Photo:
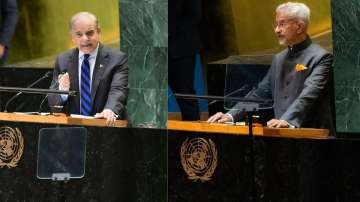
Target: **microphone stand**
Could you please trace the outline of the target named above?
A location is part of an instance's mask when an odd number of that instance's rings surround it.
[[[72,96],[76,96],[78,92],[76,91],[72,91],[54,90],[49,89],[31,88],[27,88],[9,87],[4,87],[0,86],[0,92],[20,92],[30,94],[62,94]]]
[[[271,104],[273,101],[270,99],[251,99],[247,98],[231,97],[216,96],[202,95],[184,94],[174,93],[176,94],[173,94],[175,97],[183,99],[199,99],[208,100],[227,101],[238,101],[243,102],[246,104],[250,103],[267,104]]]
[[[17,94],[15,95],[6,103],[4,112],[7,112],[7,108],[9,104],[13,100],[19,95],[23,93],[32,94],[55,94],[60,95],[58,94],[63,94],[71,96],[76,96],[77,92],[78,91],[71,91],[53,90],[48,89],[30,88],[26,88],[8,87],[4,87],[0,86],[0,92],[17,92]]]
[[[228,97],[233,95],[239,92],[242,92],[249,91],[249,89],[247,89],[251,86],[244,84],[246,85],[244,85],[240,88],[236,90],[225,95],[224,96],[224,97]],[[211,101],[208,105],[209,106],[217,102],[219,100],[215,100]]]
[[[46,95],[42,100],[39,106],[38,113],[39,114],[41,114],[43,106],[43,104],[44,104],[46,100],[49,95],[50,94],[46,94]]]
[[[29,85],[28,84],[27,88],[31,88],[32,87],[44,79],[49,78],[47,77],[51,77],[52,73],[53,72],[49,71],[47,72],[41,77]],[[15,95],[13,96],[6,102],[4,110],[4,112],[7,112],[8,105],[16,98],[24,92],[20,91]]]
[[[252,196],[252,200],[250,201],[256,201],[256,193],[255,174],[255,160],[254,155],[255,157],[254,150],[254,144],[253,125],[253,116],[254,112],[259,110],[259,104],[255,103],[250,103],[250,105],[248,105],[244,108],[241,110],[244,111],[247,115],[248,127],[249,133],[248,138],[250,142],[250,156],[251,174],[251,178]]]

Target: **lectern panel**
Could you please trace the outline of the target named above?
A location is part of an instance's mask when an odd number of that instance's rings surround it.
[[[85,174],[86,144],[87,130],[83,127],[58,127],[54,128],[42,128],[39,133],[37,167],[37,177],[40,179],[65,180],[69,180],[72,178],[82,178]]]

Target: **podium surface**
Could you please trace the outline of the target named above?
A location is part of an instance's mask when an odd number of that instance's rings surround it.
[[[223,124],[219,123],[195,122],[173,121],[168,121],[168,130],[178,130],[199,132],[220,133],[224,134],[239,135],[249,135],[249,130],[248,126],[240,126]],[[300,128],[269,128],[260,126],[254,126],[253,129],[253,134],[256,136],[280,137],[301,138],[305,138],[324,139],[329,138],[329,130],[325,129]]]
[[[101,127],[106,126],[106,120],[104,119],[86,118],[76,118],[63,115],[56,116],[54,115],[31,115],[24,113],[8,113],[0,112],[0,121],[21,122],[35,123],[50,124],[71,125],[92,126],[99,126]],[[127,127],[128,123],[127,121],[123,120],[118,120],[114,122],[116,124],[112,127]]]

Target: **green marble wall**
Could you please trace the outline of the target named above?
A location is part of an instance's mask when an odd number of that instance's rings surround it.
[[[333,33],[333,41],[335,61],[334,66],[336,113],[336,123],[338,132],[360,132],[360,43],[359,39],[360,31],[360,1],[356,0],[350,0],[344,1],[332,0],[332,11]]]
[[[130,94],[128,100],[128,113],[130,121],[134,127],[163,128],[166,126],[167,116],[167,48],[168,44],[167,37],[167,25],[168,17],[167,12],[168,4],[167,0],[119,0],[120,4],[120,28],[121,32],[120,41],[120,46],[122,51],[128,54],[129,60],[129,80]]]

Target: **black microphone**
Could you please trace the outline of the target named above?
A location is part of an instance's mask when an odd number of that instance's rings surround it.
[[[41,114],[43,106],[43,105],[45,101],[49,95],[50,94],[46,94],[46,95],[42,100],[39,106],[38,113]]]
[[[43,106],[43,104],[44,104],[46,99],[48,98],[49,94],[47,94],[42,100],[39,106],[38,113],[41,114]],[[61,71],[61,74],[58,75],[62,75],[68,72],[65,70],[62,72]],[[56,87],[59,83],[58,79],[57,78],[55,85]]]
[[[37,84],[41,81],[52,76],[52,71],[47,71],[49,72],[46,72],[43,76],[32,83],[25,88],[30,88]],[[24,92],[19,92],[13,96],[6,102],[4,112],[7,112],[8,105],[16,98]]]
[[[246,84],[245,83],[242,87],[236,90],[225,95],[224,94],[224,99],[227,99],[225,98],[233,95],[239,92],[250,91],[248,90],[252,87],[250,85]],[[208,106],[212,105],[220,100],[215,100],[211,101],[208,105]]]

